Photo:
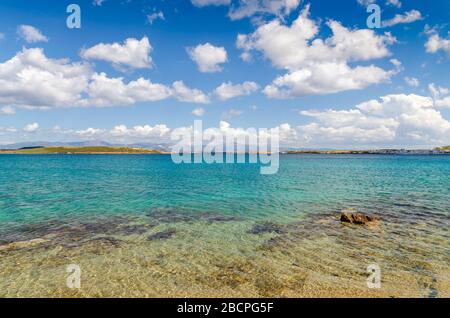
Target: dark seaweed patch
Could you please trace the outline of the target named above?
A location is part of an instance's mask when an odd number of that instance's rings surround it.
[[[253,226],[249,232],[251,234],[260,235],[258,234],[270,233],[283,234],[285,231],[283,226],[279,224],[271,222],[261,222],[263,223],[258,223]]]
[[[172,236],[176,234],[176,230],[174,229],[168,229],[151,235],[146,238],[150,241],[159,240],[163,240],[171,238]]]

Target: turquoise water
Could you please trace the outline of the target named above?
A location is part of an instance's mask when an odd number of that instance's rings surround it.
[[[23,222],[75,216],[122,213],[141,214],[156,208],[180,208],[192,211],[201,211],[237,215],[252,219],[289,219],[305,214],[339,210],[350,207],[382,213],[404,213],[411,216],[429,212],[448,216],[450,212],[450,156],[444,156],[288,155],[281,156],[279,173],[272,175],[260,175],[258,165],[246,164],[185,164],[179,165],[173,164],[169,155],[124,155],[39,155],[33,156],[5,155],[0,157],[0,222]]]
[[[450,297],[450,156],[318,155],[281,155],[279,173],[272,175],[260,175],[260,166],[251,164],[173,164],[169,155],[1,155],[0,163],[0,297],[318,297]],[[351,225],[339,222],[340,211],[348,208],[379,217],[380,221],[371,226]],[[68,264],[78,264],[82,270],[82,289],[74,290],[66,286]],[[366,286],[368,264],[376,264],[382,270],[382,288],[373,290]]]

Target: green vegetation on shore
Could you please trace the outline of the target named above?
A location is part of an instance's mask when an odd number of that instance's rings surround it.
[[[119,147],[95,146],[88,146],[84,147],[46,147],[28,148],[13,150],[4,150],[0,151],[0,154],[161,154],[162,152],[155,150],[145,149],[141,148]]]
[[[438,148],[437,149],[441,151],[450,152],[450,146],[446,146]]]

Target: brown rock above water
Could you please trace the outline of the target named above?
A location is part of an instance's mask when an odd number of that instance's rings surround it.
[[[353,210],[345,210],[341,212],[340,221],[346,223],[356,224],[361,225],[369,225],[380,220],[376,217],[370,216],[357,212]]]

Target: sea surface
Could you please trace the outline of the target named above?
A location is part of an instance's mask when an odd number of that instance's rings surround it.
[[[279,173],[261,176],[259,164],[173,164],[170,155],[0,155],[0,297],[32,296],[37,297],[381,297],[450,297],[450,155],[281,155]],[[339,222],[340,212],[348,209],[379,217],[380,221],[373,226],[350,225]],[[81,270],[81,288],[69,288],[67,267],[75,263]],[[370,264],[379,267],[380,288],[369,288],[367,268]]]

